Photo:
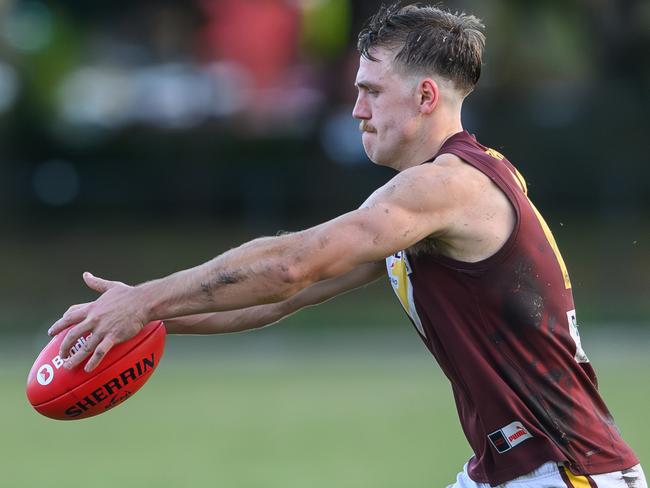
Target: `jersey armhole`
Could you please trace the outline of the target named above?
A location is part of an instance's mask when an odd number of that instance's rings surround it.
[[[472,262],[460,261],[446,256],[438,255],[431,255],[435,260],[448,267],[455,269],[469,271],[481,271],[486,270],[504,260],[509,255],[518,237],[521,221],[521,208],[515,192],[504,179],[502,175],[493,168],[476,158],[472,158],[467,152],[451,147],[436,155],[447,154],[452,154],[487,176],[499,189],[507,198],[515,213],[515,223],[511,232],[507,240],[494,254],[480,261]],[[506,170],[512,173],[509,167],[505,166]],[[511,184],[516,184],[514,178]]]

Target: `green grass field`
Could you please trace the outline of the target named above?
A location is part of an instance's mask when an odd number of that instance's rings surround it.
[[[25,375],[46,337],[36,338],[32,344],[5,344],[0,361],[2,443],[0,487],[227,487],[231,488],[442,487],[451,482],[470,454],[458,422],[447,382],[408,327],[392,335],[306,334],[295,334],[291,325],[286,330],[276,328],[228,337],[170,337],[166,356],[150,382],[126,404],[102,416],[78,422],[58,422],[41,417],[32,410],[24,396]],[[645,352],[648,334],[619,343],[603,337],[587,347],[599,372],[602,391],[625,436],[643,460],[650,459],[650,424],[648,418],[650,360]]]

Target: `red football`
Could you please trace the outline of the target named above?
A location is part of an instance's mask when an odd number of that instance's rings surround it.
[[[131,339],[115,346],[107,353],[99,365],[92,372],[85,372],[82,364],[71,370],[62,367],[64,362],[59,356],[59,347],[65,335],[65,331],[54,337],[41,352],[32,367],[28,376],[26,392],[31,405],[42,415],[59,420],[73,420],[85,418],[100,414],[123,402],[141,388],[151,375],[159,363],[164,351],[166,329],[161,321],[155,321],[146,325],[140,333]],[[70,353],[77,351],[91,335],[79,339],[71,349]]]

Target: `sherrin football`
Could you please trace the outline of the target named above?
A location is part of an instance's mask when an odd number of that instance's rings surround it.
[[[59,354],[59,347],[65,336],[65,331],[61,332],[48,343],[39,355],[31,369],[28,376],[26,392],[29,401],[36,411],[45,416],[60,420],[73,420],[86,418],[103,413],[128,399],[146,383],[159,363],[164,351],[166,329],[161,321],[155,321],[146,325],[140,333],[131,339],[112,348],[92,372],[84,372],[83,363],[70,370],[63,368],[63,361]],[[79,339],[71,349],[72,354],[81,348],[90,335]]]

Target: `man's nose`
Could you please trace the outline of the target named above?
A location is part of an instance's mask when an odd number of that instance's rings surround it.
[[[369,109],[367,105],[364,101],[361,96],[358,96],[352,113],[353,117],[360,120],[366,120],[370,118],[370,113]]]

